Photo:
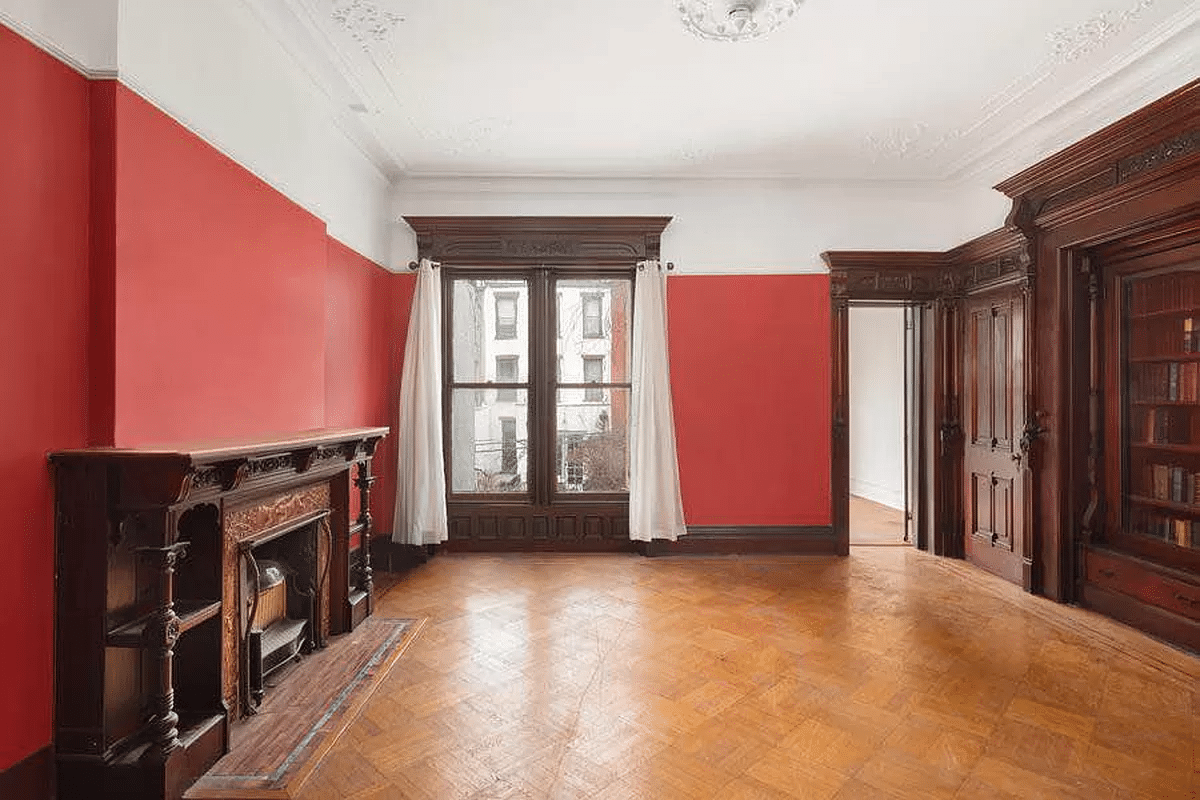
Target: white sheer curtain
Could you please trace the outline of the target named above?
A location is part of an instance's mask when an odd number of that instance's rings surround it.
[[[686,533],[680,487],[669,373],[666,300],[666,271],[657,260],[639,263],[635,282],[633,315],[630,438],[630,538],[647,542],[654,539],[675,540]]]
[[[447,539],[441,407],[441,284],[434,263],[423,258],[419,264],[416,288],[410,316],[404,359],[400,398],[397,486],[393,539],[397,543],[413,545],[437,544]]]

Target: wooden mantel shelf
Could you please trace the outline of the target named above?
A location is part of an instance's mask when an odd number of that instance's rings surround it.
[[[52,464],[107,463],[120,464],[124,474],[131,478],[121,483],[122,502],[126,504],[153,505],[170,505],[212,493],[227,493],[250,487],[260,487],[298,473],[310,473],[314,478],[364,456],[372,457],[378,443],[390,430],[386,427],[327,428],[257,437],[130,448],[100,447],[55,451],[49,457]]]
[[[188,455],[197,463],[210,463],[234,458],[255,456],[263,453],[326,445],[352,440],[380,439],[390,431],[388,427],[364,427],[360,428],[323,428],[297,432],[184,443],[157,444],[141,447],[95,447],[56,451],[53,455],[71,457],[159,457],[169,455]]]

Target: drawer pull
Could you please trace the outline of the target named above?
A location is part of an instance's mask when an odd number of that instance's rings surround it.
[[[1099,568],[1099,574],[1104,577],[1111,578],[1116,576],[1115,570],[1108,568]]]
[[[1189,597],[1180,593],[1175,593],[1175,599],[1193,606],[1200,606],[1200,599]]]

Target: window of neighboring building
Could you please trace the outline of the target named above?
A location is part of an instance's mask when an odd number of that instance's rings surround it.
[[[603,296],[597,292],[582,295],[583,329],[583,337],[588,338],[603,338],[604,334],[603,315]]]
[[[604,356],[584,355],[582,359],[583,367],[583,383],[594,384],[602,383],[604,379]],[[601,402],[604,398],[604,389],[596,387],[589,387],[584,390],[584,402]]]
[[[509,340],[517,338],[518,293],[513,292],[496,292],[495,297],[495,338],[499,340]]]
[[[519,381],[518,372],[519,356],[511,355],[497,355],[495,359],[495,381],[499,384],[514,384]],[[502,402],[515,402],[517,398],[517,390],[510,388],[497,389],[496,400]]]

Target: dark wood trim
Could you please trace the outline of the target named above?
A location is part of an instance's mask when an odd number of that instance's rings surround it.
[[[600,217],[509,217],[487,216],[437,217],[406,216],[405,220],[417,235],[418,255],[441,263],[476,267],[525,265],[588,266],[632,266],[640,261],[659,258],[661,234],[673,217],[652,216]]]
[[[1196,222],[1200,217],[1200,83],[1199,79],[996,186],[1013,200],[1007,224],[1020,229],[1030,240],[1035,270],[1032,308],[1037,318],[1031,353],[1035,378],[1030,398],[1031,416],[1038,434],[1031,456],[1036,468],[1033,512],[1038,560],[1034,565],[1034,585],[1046,596],[1061,601],[1077,600],[1082,582],[1080,567],[1082,521],[1093,503],[1094,422],[1091,418],[1092,352],[1099,346],[1094,335],[1091,278],[1083,266],[1090,261],[1107,265],[1180,247],[1194,239]]]
[[[649,557],[673,555],[743,555],[764,554],[845,555],[840,549],[840,541],[833,526],[688,526],[688,533],[674,542],[663,540],[648,542],[635,542],[638,552]]]
[[[953,287],[946,284],[952,279],[945,253],[917,251],[825,251],[821,256],[831,271],[831,297],[858,300],[926,301],[942,296]]]
[[[7,800],[51,800],[55,797],[54,760],[52,747],[48,745],[0,772],[0,798]]]
[[[607,553],[636,552],[635,544],[630,539],[582,539],[578,540],[546,539],[451,539],[439,545],[444,552],[473,553],[492,553],[513,552],[544,553],[549,552],[572,553]]]
[[[1086,607],[1127,624],[1145,633],[1189,650],[1200,655],[1200,623],[1158,607],[1145,603],[1121,593],[1108,590],[1090,582],[1084,584],[1081,599]]]
[[[849,554],[850,456],[849,352],[849,306],[846,300],[834,296],[832,300],[831,321],[831,457],[830,469],[831,523],[839,554],[845,555]]]
[[[1200,163],[1200,83],[1198,79],[998,184],[996,189],[1017,200],[1009,219],[1015,226],[1025,228],[1036,220],[1038,227],[1058,227],[1072,219],[1096,213],[1122,201],[1107,190],[1120,189],[1117,194],[1136,192],[1138,186],[1175,172],[1193,172]]]

